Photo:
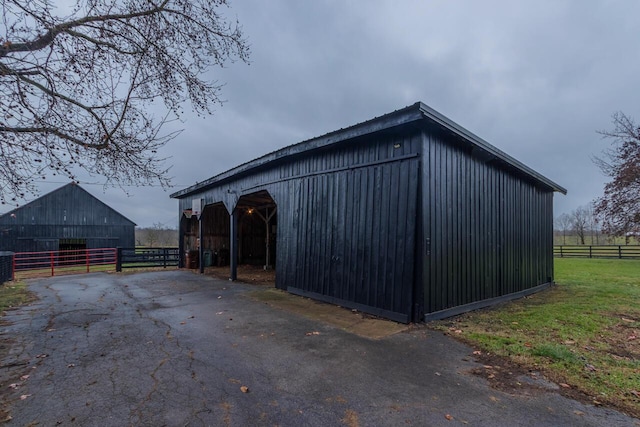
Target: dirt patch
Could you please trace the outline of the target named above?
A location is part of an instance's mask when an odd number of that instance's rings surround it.
[[[409,326],[339,306],[299,296],[274,288],[256,288],[256,290],[250,293],[249,297],[255,300],[261,301],[277,309],[289,311],[308,318],[328,324],[354,334],[367,338],[377,340],[404,331],[408,330]]]
[[[506,357],[476,350],[470,357],[484,366],[470,370],[471,374],[484,378],[492,388],[513,395],[535,396],[544,393],[554,392],[589,405],[600,406],[608,406],[634,417],[640,417],[640,408],[630,408],[629,406],[611,399],[602,402],[597,398],[589,395],[562,382],[562,378],[554,378],[552,373],[521,365]],[[472,346],[473,344],[457,336],[451,336]]]
[[[262,285],[275,286],[275,275],[276,273],[274,269],[269,269],[265,270],[262,266],[244,265],[239,265],[237,269],[237,280],[242,282]],[[205,267],[205,274],[215,277],[219,279],[228,280],[230,270],[229,266],[225,266],[221,267]]]
[[[607,328],[607,333],[601,337],[604,342],[609,345],[611,354],[614,358],[626,360],[640,360],[640,321],[630,316],[620,315],[615,315],[621,320],[617,324]]]

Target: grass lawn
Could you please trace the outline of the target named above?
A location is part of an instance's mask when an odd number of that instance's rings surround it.
[[[516,366],[541,372],[548,378],[562,386],[563,391],[579,392],[595,404],[608,404],[640,418],[640,260],[570,259],[555,259],[556,286],[531,296],[490,309],[481,310],[436,323],[432,326],[446,331],[479,349],[478,354],[482,352],[506,358]]]
[[[18,281],[10,281],[3,284],[0,282],[0,315],[3,315],[6,310],[17,307],[34,300],[34,296],[27,290],[24,282]]]

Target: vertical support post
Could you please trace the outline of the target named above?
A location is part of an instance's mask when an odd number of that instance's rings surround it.
[[[184,241],[186,232],[185,229],[185,220],[184,215],[181,211],[179,214],[179,220],[178,243],[178,268],[185,268],[185,258]]]
[[[122,252],[123,252],[121,247],[117,247],[116,250],[116,272],[121,272],[122,270]]]
[[[234,209],[230,216],[230,276],[229,280],[233,281],[237,280],[238,249],[237,245],[238,241],[237,237],[238,231],[238,210]]]
[[[89,273],[90,271],[90,267],[89,254],[89,250],[87,249],[85,249],[85,254],[86,272]]]
[[[163,268],[165,268],[166,270],[167,264],[167,259],[168,253],[167,248],[164,248],[162,249],[163,253],[162,257],[163,259]]]
[[[50,253],[50,260],[51,272],[51,276],[54,276],[54,268],[55,264],[54,259],[54,253],[52,250]]]
[[[15,253],[13,253],[12,256],[12,281],[15,281],[16,261],[15,257],[16,257]]]
[[[618,245],[618,258],[621,259],[622,259],[622,246],[620,245]]]
[[[589,249],[589,258],[592,258],[592,247],[590,244]]]
[[[265,223],[266,227],[266,237],[265,241],[266,245],[266,256],[265,269],[269,269],[271,268],[270,259],[270,221],[271,217],[269,215],[269,210],[270,209],[266,208],[266,219]]]
[[[198,254],[199,260],[199,271],[202,275],[204,272],[204,252],[203,245],[204,247],[203,234],[203,219],[201,215],[198,219],[198,224],[199,230],[198,232],[199,240]]]

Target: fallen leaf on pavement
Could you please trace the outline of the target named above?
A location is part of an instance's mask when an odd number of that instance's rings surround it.
[[[24,381],[24,380],[28,379],[30,375],[26,374],[28,375],[24,375],[19,378]]]
[[[17,389],[19,386],[19,384],[15,383],[13,383],[8,386],[8,387],[12,389]]]
[[[24,400],[33,395],[29,394],[24,394],[26,395],[21,395],[20,398],[22,400]]]
[[[240,389],[243,393],[247,393],[249,392],[249,388],[246,386],[241,386]]]
[[[453,420],[453,416],[449,415],[451,414],[446,414],[445,417],[445,419],[449,420]]]
[[[571,388],[571,386],[565,383],[559,383],[559,386],[565,388]]]
[[[307,336],[316,335],[320,335],[320,332],[316,331],[312,331],[314,332],[307,332],[306,334]]]

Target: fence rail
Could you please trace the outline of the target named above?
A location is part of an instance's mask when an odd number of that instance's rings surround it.
[[[0,274],[0,283],[7,280],[94,272],[120,271],[127,268],[144,268],[177,266],[179,261],[179,248],[99,248],[92,249],[34,252],[0,253],[5,257],[0,257],[0,273],[4,272],[5,274]]]
[[[640,259],[640,245],[554,245],[554,256],[561,258],[606,258],[629,259]]]
[[[128,268],[140,268],[161,267],[178,266],[179,258],[179,248],[117,248],[117,258],[116,271],[121,271]]]
[[[60,251],[28,252],[18,252],[14,254],[12,266],[13,274],[13,278],[23,278],[49,276],[53,276],[62,274],[85,273],[93,271],[111,271],[115,270],[116,260],[116,248],[100,248],[98,249],[64,250]]]

